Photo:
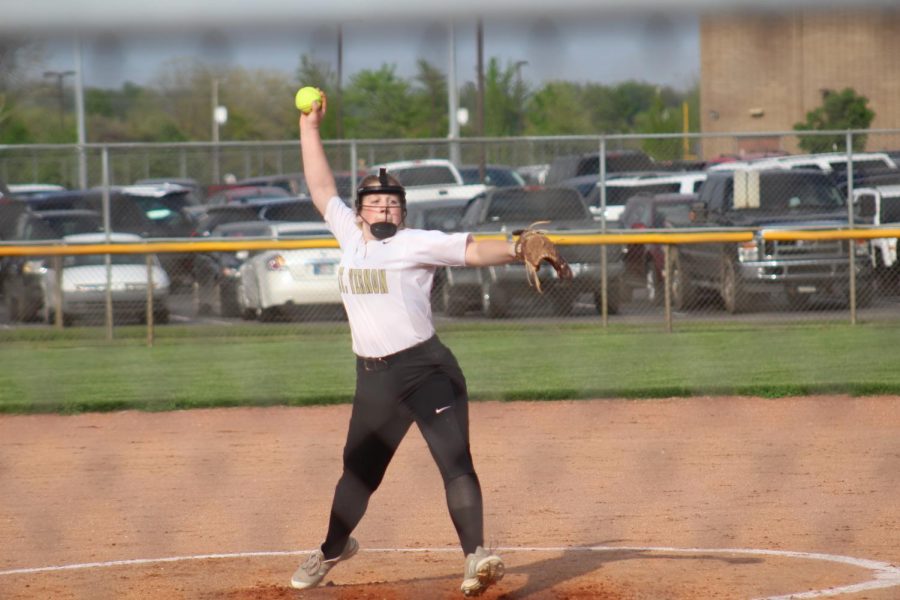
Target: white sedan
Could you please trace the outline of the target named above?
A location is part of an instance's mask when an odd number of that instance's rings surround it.
[[[342,302],[338,282],[338,267],[340,259],[340,251],[337,247],[263,251],[248,258],[240,267],[238,299],[241,314],[245,319],[257,318],[264,321],[271,321],[297,312],[301,308],[329,308],[335,312],[342,311]],[[333,241],[333,237],[323,223],[315,222],[271,223],[271,238],[276,239],[319,238]]]
[[[146,316],[149,279],[145,255],[111,254],[109,272],[107,272],[106,255],[71,255],[62,257],[62,295],[61,302],[64,321],[69,322],[76,318],[88,320],[95,323],[103,321],[106,305],[107,287],[110,291],[114,318],[127,317],[141,319]],[[167,274],[154,255],[151,267],[154,323],[166,323],[169,319],[168,301],[170,282]],[[53,268],[43,267],[41,285],[44,296],[45,319],[52,323],[55,317],[57,286],[57,275]],[[65,236],[61,239],[67,244],[101,244],[107,241],[105,233],[90,233]],[[134,234],[111,233],[109,240],[114,243],[139,243],[144,239]],[[53,264],[49,259],[44,264]]]

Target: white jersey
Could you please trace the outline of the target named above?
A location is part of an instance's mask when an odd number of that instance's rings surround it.
[[[366,242],[356,220],[356,214],[335,196],[327,206],[325,220],[342,249],[338,278],[342,298],[348,317],[352,338],[352,349],[356,355],[364,357],[382,357],[401,351],[431,338],[434,334],[430,296],[435,269],[440,266],[464,266],[468,237],[467,233],[449,234],[443,232],[414,229],[401,229],[391,238]]]

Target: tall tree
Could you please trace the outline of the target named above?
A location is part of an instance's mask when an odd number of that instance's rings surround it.
[[[567,82],[551,82],[546,84],[532,96],[528,104],[526,134],[531,135],[573,135],[588,134],[593,132],[589,112],[584,105],[580,86]]]
[[[28,62],[29,56],[35,48],[23,39],[6,38],[0,40],[0,143],[19,144],[31,142],[32,137],[25,121],[16,109],[22,89],[22,71],[24,63]]]
[[[839,92],[828,90],[824,91],[822,105],[807,113],[805,122],[799,122],[794,125],[794,130],[798,131],[868,129],[876,114],[868,106],[868,98],[859,94],[852,88],[848,87]],[[843,135],[804,136],[800,135],[799,140],[799,147],[810,153],[845,150],[845,139]],[[853,151],[864,150],[867,139],[867,135],[854,135],[853,140]]]
[[[681,128],[681,108],[667,105],[661,93],[656,96],[650,107],[635,117],[636,129],[638,133],[652,134],[667,133],[678,133]],[[674,138],[654,138],[642,140],[642,147],[649,155],[658,160],[674,160],[682,157],[682,141]]]
[[[344,92],[345,106],[345,131],[348,138],[396,138],[405,137],[414,121],[415,109],[411,83],[397,76],[395,65],[384,65],[377,70],[363,70],[352,76]]]
[[[447,83],[445,75],[438,69],[422,58],[417,63],[417,73],[415,77],[416,86],[413,91],[415,106],[415,114],[413,128],[409,134],[413,137],[442,137],[446,135],[448,130],[447,95]]]

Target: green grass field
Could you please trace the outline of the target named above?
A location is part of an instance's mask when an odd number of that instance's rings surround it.
[[[900,371],[897,367],[898,327],[890,325],[721,326],[694,326],[675,333],[582,324],[501,323],[452,325],[440,330],[442,339],[456,354],[467,377],[472,399],[510,400],[615,397],[640,398],[717,394],[781,396],[815,393],[900,394]],[[223,337],[221,330],[172,326],[159,329],[155,346],[146,347],[142,328],[118,330],[116,341],[102,342],[102,330],[91,340],[67,329],[56,339],[30,339],[30,333],[5,333],[0,342],[0,412],[12,413],[97,411],[126,409],[165,410],[198,407],[270,405],[301,405],[349,402],[354,389],[354,362],[345,325],[281,329],[240,328]]]

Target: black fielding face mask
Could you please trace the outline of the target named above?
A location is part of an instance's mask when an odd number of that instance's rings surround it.
[[[366,195],[378,193],[396,194],[400,199],[404,220],[406,215],[405,198],[405,190],[402,186],[392,185],[388,182],[387,177],[386,170],[382,167],[379,172],[379,186],[373,187],[359,188],[357,191],[357,211],[361,214],[363,198]],[[385,220],[372,223],[365,220],[360,214],[360,218],[368,225],[373,236],[378,240],[383,240],[392,237],[397,233],[398,225],[388,221],[388,216],[385,212]]]
[[[392,237],[397,233],[398,227],[397,225],[390,222],[381,221],[370,224],[370,230],[375,239],[382,240]]]

